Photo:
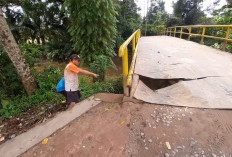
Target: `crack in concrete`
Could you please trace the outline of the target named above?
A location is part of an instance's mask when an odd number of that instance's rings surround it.
[[[165,79],[157,79],[151,78],[144,76],[140,75],[139,78],[139,79],[151,89],[153,90],[157,90],[168,87],[180,82],[181,81],[192,81],[205,79],[215,77],[223,77],[221,76],[207,76],[196,78],[181,78]]]

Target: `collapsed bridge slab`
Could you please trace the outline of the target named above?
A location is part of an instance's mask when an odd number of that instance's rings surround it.
[[[140,79],[133,96],[138,99],[151,103],[193,107],[204,108],[215,108],[232,109],[232,55],[213,48],[189,41],[173,37],[159,36],[154,37],[142,37],[139,42],[138,53],[135,68],[135,74],[139,75]],[[157,82],[165,84],[156,85]],[[153,89],[159,86],[160,88]]]

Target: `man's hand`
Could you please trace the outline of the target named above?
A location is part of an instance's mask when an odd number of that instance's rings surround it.
[[[99,75],[97,74],[93,74],[93,77],[97,78]]]
[[[93,73],[86,70],[80,69],[80,73],[87,75],[92,76],[96,78],[100,75]]]

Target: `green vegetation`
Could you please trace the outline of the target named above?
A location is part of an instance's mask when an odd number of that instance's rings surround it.
[[[96,3],[91,1],[55,0],[47,0],[43,1],[33,0],[29,1],[25,0],[4,0],[1,4],[7,22],[27,62],[30,66],[35,76],[38,87],[33,96],[28,97],[25,91],[14,67],[9,58],[1,46],[0,49],[0,61],[1,65],[0,72],[0,87],[0,116],[6,118],[10,116],[18,116],[33,106],[40,106],[46,104],[59,104],[63,98],[62,95],[56,92],[55,88],[58,82],[62,77],[63,73],[63,69],[61,70],[50,67],[41,71],[36,71],[35,65],[39,65],[45,60],[53,60],[61,62],[66,62],[71,54],[75,53],[80,54],[92,71],[100,74],[100,77],[92,82],[91,78],[80,78],[80,90],[84,99],[94,94],[99,92],[118,93],[122,93],[122,82],[121,77],[116,78],[112,77],[105,79],[106,70],[110,67],[116,68],[111,59],[115,56],[121,43],[137,29],[138,29],[142,21],[140,16],[137,12],[138,8],[134,1],[101,0]],[[23,9],[12,9],[12,6],[19,6]]]
[[[167,12],[165,10],[165,2],[163,0],[159,0],[157,1],[151,1],[151,6],[149,8],[147,15],[143,20],[143,22],[142,33],[148,35],[148,36],[153,35],[159,35],[163,32],[165,31],[166,25],[167,22],[169,17]]]
[[[46,104],[50,104],[55,105],[61,103],[61,101],[65,99],[62,95],[56,92],[56,86],[59,81],[63,76],[63,70],[57,69],[53,67],[48,67],[43,70],[39,72],[34,69],[33,71],[39,88],[35,92],[33,96],[28,97],[25,92],[13,65],[3,49],[0,46],[0,60],[1,64],[0,71],[0,86],[2,87],[0,90],[0,117],[7,118],[11,116],[20,116],[20,114],[26,111],[33,106],[40,106]],[[82,100],[96,93],[101,93],[99,92],[108,93],[122,93],[123,90],[122,85],[122,80],[120,76],[116,78],[112,77],[108,79],[103,82],[98,82],[92,83],[91,79],[87,77],[80,76],[80,90],[82,94]],[[45,54],[46,54],[44,46],[36,45],[25,44],[20,46],[25,57],[32,68],[35,63],[39,63],[41,59],[46,58]],[[106,64],[103,65],[106,66]]]
[[[113,67],[115,70],[116,68],[113,62],[110,58],[103,55],[99,55],[101,56],[97,56],[95,60],[95,61],[90,64],[90,70],[95,73],[99,74],[99,77],[98,78],[94,78],[95,83],[96,81],[100,81],[101,82],[105,80],[105,74],[107,70],[109,67]]]
[[[59,81],[63,76],[63,71],[55,69],[54,67],[44,69],[42,72],[34,72],[39,88],[36,90],[34,95],[29,97],[24,93],[15,96],[11,96],[11,98],[1,92],[0,99],[1,99],[0,108],[0,117],[8,118],[10,116],[20,116],[21,113],[27,110],[33,106],[38,106],[45,104],[50,104],[55,105],[61,103],[61,101],[65,99],[62,95],[56,92],[56,86]],[[99,93],[122,93],[123,89],[121,84],[122,80],[119,76],[119,78],[111,78],[107,80],[104,82],[100,82],[92,83],[91,79],[87,77],[80,77],[80,90],[82,94],[82,100],[94,94]],[[10,87],[13,89],[18,89],[19,87]],[[19,80],[18,82],[14,82],[18,85],[20,85],[20,84]]]
[[[116,19],[115,15],[117,14],[112,0],[100,0],[96,1],[88,0],[67,0],[66,3],[68,7],[68,12],[70,15],[71,24],[70,25],[69,31],[71,35],[74,42],[74,47],[76,51],[80,53],[86,63],[91,63],[100,55],[104,55],[108,57],[112,57],[114,53],[113,50],[115,41],[116,27]]]
[[[215,3],[205,11],[202,10],[202,0],[187,1],[181,0],[177,0],[173,5],[174,14],[168,14],[165,10],[165,0],[151,0],[151,4],[145,17],[141,17],[138,13],[140,9],[137,5],[134,0],[99,0],[95,2],[91,0],[13,0],[3,0],[0,5],[9,26],[15,39],[21,50],[24,57],[31,68],[38,84],[38,88],[33,96],[28,97],[24,89],[16,71],[8,56],[0,45],[0,117],[18,116],[23,112],[34,106],[39,106],[42,104],[58,104],[64,99],[55,89],[56,85],[63,75],[63,71],[52,67],[48,67],[41,71],[36,71],[35,65],[38,65],[45,61],[51,61],[66,62],[71,54],[80,54],[83,59],[90,70],[101,75],[98,79],[92,80],[89,78],[80,77],[80,89],[83,95],[82,99],[86,98],[95,93],[102,92],[122,93],[121,78],[113,78],[105,79],[105,74],[108,68],[115,66],[112,61],[112,57],[116,56],[119,47],[136,29],[142,29],[142,35],[159,35],[164,32],[166,27],[181,25],[212,24],[217,25],[227,25],[232,24],[232,5],[231,0],[227,0],[227,4],[219,9],[215,9],[219,1],[215,0]],[[205,34],[215,36],[224,37],[226,33],[227,29],[207,29]],[[206,45],[221,49],[223,42],[205,38],[204,42]],[[225,50],[232,53],[232,46],[230,42]],[[202,33],[201,29],[193,29],[192,33]],[[193,37],[190,40],[199,42],[201,38]],[[15,6],[19,6],[23,9],[11,9]],[[205,16],[207,11],[212,17]],[[229,37],[232,38],[232,32]]]

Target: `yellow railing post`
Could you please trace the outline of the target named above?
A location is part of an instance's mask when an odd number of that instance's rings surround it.
[[[123,82],[124,94],[125,96],[129,96],[129,86],[127,82],[131,83],[132,77],[134,70],[131,70],[130,68],[130,78],[129,76],[128,59],[128,46],[130,42],[132,42],[132,46],[133,58],[132,63],[136,63],[135,62],[134,60],[136,55],[135,55],[137,50],[139,37],[140,37],[141,31],[139,29],[133,33],[120,47],[119,50],[119,57],[122,57],[123,74]],[[135,67],[131,66],[133,67],[132,69]]]
[[[136,45],[137,45],[139,37],[140,37],[140,33],[136,33],[135,38],[136,36]]]
[[[229,40],[229,36],[231,31],[231,27],[227,27],[227,31],[225,39],[223,45],[223,51],[227,50],[226,49],[227,41],[228,38]]]
[[[180,38],[182,38],[183,27],[181,27]]]
[[[204,38],[206,27],[203,27],[203,29],[201,37],[201,42],[199,43],[204,44]]]
[[[135,47],[137,35],[136,34],[133,38],[132,49],[133,55],[135,51]]]
[[[132,83],[131,85],[132,81],[133,78],[132,77],[134,72],[136,60],[137,55],[138,45],[136,45],[136,48],[134,53],[133,56],[130,67],[128,74],[127,81],[127,87],[131,88],[132,87]]]
[[[171,29],[170,27],[169,33],[170,31],[169,35],[171,36],[172,27]]]
[[[174,32],[174,38],[176,35],[176,26]]]
[[[192,29],[192,27],[189,27],[189,31],[188,40],[190,41]]]
[[[124,50],[124,54],[122,59],[123,69],[123,80],[124,94],[127,96],[129,96],[129,90],[126,83],[128,74],[128,53],[127,46]]]

